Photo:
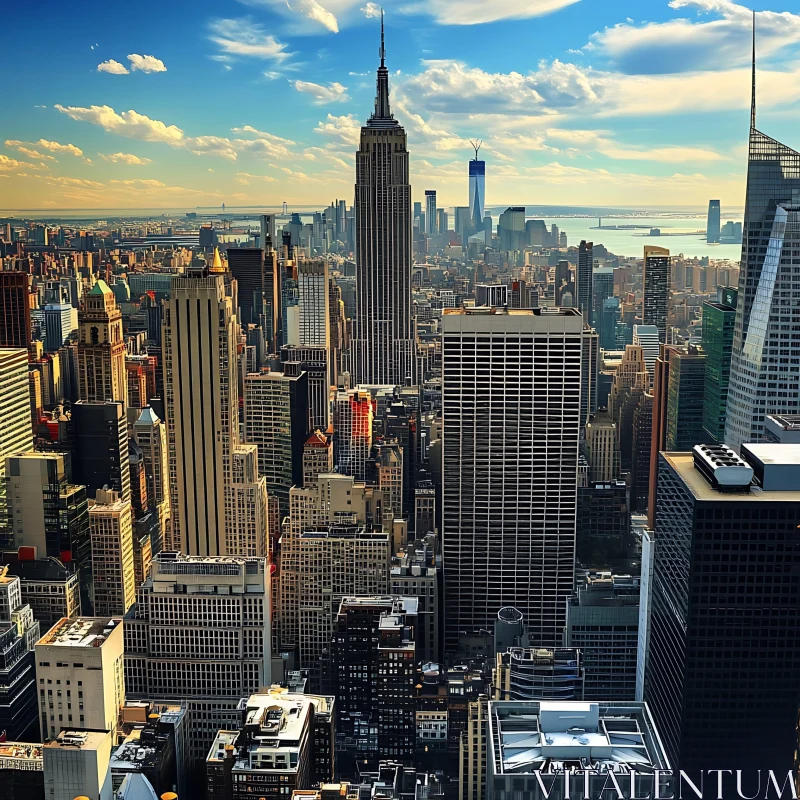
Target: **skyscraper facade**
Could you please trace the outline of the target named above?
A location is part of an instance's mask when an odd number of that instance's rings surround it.
[[[96,401],[115,401],[127,405],[127,375],[125,361],[125,343],[123,333],[122,315],[112,291],[103,280],[99,280],[86,297],[84,307],[79,313],[79,342],[78,347],[79,369],[79,396],[81,400]]]
[[[263,312],[263,295],[265,280],[265,263],[264,250],[260,248],[228,248],[226,252],[231,273],[238,283],[238,301],[242,325],[258,324],[260,316]]]
[[[654,325],[658,330],[658,339],[661,344],[666,344],[666,337],[668,306],[670,287],[670,254],[668,249],[655,246],[644,246],[643,278],[643,302],[642,321],[644,325]]]
[[[469,161],[469,212],[472,224],[476,228],[480,228],[483,224],[485,205],[485,161],[477,159],[477,153],[475,159]]]
[[[703,417],[703,426],[707,434],[716,442],[724,442],[726,408],[730,375],[730,365],[736,314],[737,294],[735,289],[723,288],[718,291],[718,301],[707,301],[703,302],[702,325],[702,344],[706,357]]]
[[[521,611],[535,641],[547,647],[561,643],[566,599],[572,591],[574,570],[580,395],[583,318],[573,309],[535,309],[526,311],[475,313],[464,310],[446,311],[443,316],[443,551],[446,615],[446,647],[453,651],[461,633],[492,628],[500,608],[510,604]]]
[[[389,74],[385,62],[382,32],[381,61],[377,77],[377,93],[374,112],[361,131],[359,149],[356,155],[355,213],[356,235],[357,308],[354,329],[353,349],[356,383],[404,385],[414,372],[414,332],[411,297],[412,243],[411,192],[406,134],[391,112],[389,102]]]
[[[173,545],[184,552],[195,555],[216,555],[224,552],[225,523],[225,489],[230,473],[230,454],[238,428],[238,390],[236,376],[236,321],[230,297],[226,296],[223,275],[203,272],[173,279],[170,299],[166,302],[162,336],[163,340],[165,405],[168,440],[173,539]]]
[[[6,458],[10,455],[26,452],[32,449],[33,443],[31,420],[31,399],[28,366],[28,352],[21,348],[0,348],[0,521],[0,526],[4,523],[7,509],[6,500]]]
[[[593,243],[581,240],[578,250],[576,276],[576,285],[577,301],[576,305],[583,316],[586,323],[592,324],[593,314]]]
[[[29,300],[29,277],[26,272],[7,270],[0,270],[0,347],[7,348],[27,348],[31,341],[31,318]]]
[[[800,363],[800,344],[785,332],[798,324],[798,311],[788,300],[798,288],[798,268],[791,257],[800,247],[800,205],[800,154],[757,130],[755,126],[755,58],[753,64],[753,88],[746,197],[738,298],[727,403],[725,442],[737,450],[742,443],[760,440],[764,432],[764,417],[769,414],[791,414],[800,412]]]
[[[720,239],[720,225],[721,209],[719,200],[710,200],[709,203],[707,219],[707,243],[719,243]]]
[[[425,190],[425,203],[426,209],[425,213],[426,227],[426,232],[429,236],[438,233],[438,222],[437,211],[436,190]]]

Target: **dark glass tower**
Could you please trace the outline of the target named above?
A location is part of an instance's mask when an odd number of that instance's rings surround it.
[[[593,242],[581,241],[578,250],[576,277],[577,306],[587,324],[592,324],[593,318],[592,302],[593,298],[592,280],[593,276]]]
[[[361,131],[360,145],[356,155],[355,213],[356,237],[357,303],[353,347],[355,383],[405,385],[408,378],[413,381],[414,363],[414,331],[411,300],[412,240],[411,191],[406,133],[391,113],[389,102],[389,74],[385,62],[382,21],[381,36],[381,62],[377,75],[377,89],[374,112]]]
[[[706,358],[703,415],[703,426],[708,435],[715,441],[720,442],[724,440],[726,410],[730,372],[731,355],[736,312],[737,292],[733,289],[722,289],[718,301],[704,301],[702,316],[702,343]]]
[[[744,442],[757,441],[763,437],[765,414],[795,414],[800,412],[800,342],[792,332],[800,323],[800,307],[793,298],[800,292],[800,261],[796,256],[800,243],[800,154],[755,129],[755,57],[754,53],[747,185],[738,298],[727,405],[725,442],[736,449]]]
[[[710,200],[709,205],[707,219],[707,243],[719,243],[720,239],[720,218],[721,212],[719,200]]]
[[[780,483],[798,467],[787,445],[751,445],[771,449],[768,468],[757,487],[751,467],[721,445],[700,446],[694,453],[659,453],[648,660],[646,671],[645,695],[673,769],[744,769],[745,776],[755,776],[757,769],[772,769],[785,776],[792,767],[797,741],[796,728],[800,669],[800,494]],[[745,784],[745,795],[753,796],[754,785]]]

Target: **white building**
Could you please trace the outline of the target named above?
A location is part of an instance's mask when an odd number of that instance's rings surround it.
[[[171,534],[171,516],[168,447],[165,425],[150,407],[144,407],[133,427],[133,437],[143,452],[145,471],[147,496],[152,506],[158,513],[165,549],[175,549]]]
[[[645,366],[652,379],[656,361],[659,356],[660,350],[660,333],[658,327],[654,325],[633,325],[633,345],[641,347],[643,351]]]
[[[90,617],[80,617],[75,619],[62,619],[35,644],[37,686],[39,693],[41,732],[43,739],[54,738],[59,732],[76,728],[98,731],[114,731],[117,725],[120,708],[126,699],[123,669],[123,628],[122,619]]]
[[[86,797],[95,800],[113,800],[111,775],[109,767],[113,740],[113,731],[68,731],[60,732],[58,736],[43,746],[43,761],[45,800],[72,800],[79,797]]]
[[[460,633],[492,628],[500,608],[510,605],[520,610],[537,643],[547,647],[560,644],[565,615],[565,600],[572,593],[575,545],[583,333],[583,320],[576,308],[521,310],[451,310],[443,313],[443,529],[442,533],[447,649],[455,648]]]
[[[125,671],[127,692],[131,698],[157,700],[186,700],[190,715],[190,738],[195,759],[204,757],[216,732],[237,722],[236,708],[240,699],[270,683],[270,576],[266,559],[234,556],[201,557],[163,551],[153,559],[150,575],[139,590],[137,603],[126,622],[125,651]]]

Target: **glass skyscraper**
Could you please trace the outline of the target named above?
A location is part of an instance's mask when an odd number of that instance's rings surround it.
[[[476,159],[469,161],[469,203],[470,217],[474,228],[481,229],[483,224],[485,204],[485,161]]]
[[[702,320],[702,346],[706,355],[703,415],[703,427],[713,441],[720,442],[724,440],[726,408],[730,373],[730,366],[737,298],[736,289],[725,288],[720,290],[718,300],[704,302]]]
[[[755,76],[754,72],[746,199],[737,309],[734,333],[724,441],[736,450],[743,443],[762,439],[766,414],[791,414],[800,412],[800,299],[800,243],[800,154],[757,130],[755,126]]]
[[[709,205],[707,219],[707,243],[719,243],[720,239],[720,222],[721,212],[719,200],[710,200]]]

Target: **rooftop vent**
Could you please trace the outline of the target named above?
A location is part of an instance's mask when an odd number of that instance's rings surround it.
[[[712,487],[724,492],[733,492],[748,491],[755,471],[731,449],[724,444],[704,444],[693,447],[693,462],[695,467]]]

